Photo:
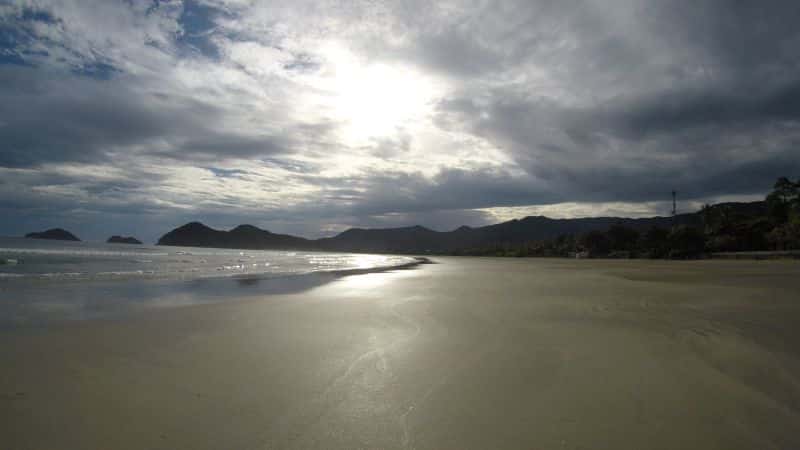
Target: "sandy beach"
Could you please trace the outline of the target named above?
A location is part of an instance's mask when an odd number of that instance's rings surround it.
[[[142,311],[123,318],[77,321],[0,330],[0,448],[13,450],[44,449],[502,449],[800,449],[800,264],[793,261],[606,261],[537,259],[435,258],[436,263],[409,270],[348,276],[298,292],[236,299],[219,303]]]

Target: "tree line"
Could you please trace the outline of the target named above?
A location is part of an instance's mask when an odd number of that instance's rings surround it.
[[[704,205],[699,213],[702,220],[700,226],[676,225],[669,228],[654,226],[641,232],[618,223],[603,231],[597,230],[575,235],[562,235],[556,238],[519,244],[500,244],[457,251],[461,255],[506,256],[524,257],[528,256],[638,258],[662,258],[679,259],[700,258],[712,253],[723,252],[800,250],[800,178],[794,181],[782,176],[776,182],[772,191],[762,203],[746,204],[747,208],[734,204]]]

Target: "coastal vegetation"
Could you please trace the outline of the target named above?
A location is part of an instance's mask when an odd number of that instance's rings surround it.
[[[676,223],[669,227],[654,225],[642,231],[618,222],[604,230],[592,230],[584,233],[559,235],[555,238],[531,241],[521,244],[498,244],[455,251],[460,255],[511,256],[521,257],[530,256],[635,258],[671,258],[676,259],[699,258],[714,254],[745,252],[788,252],[800,250],[800,177],[795,182],[783,176],[777,180],[771,193],[761,202],[705,205],[698,214],[700,220],[697,224]]]

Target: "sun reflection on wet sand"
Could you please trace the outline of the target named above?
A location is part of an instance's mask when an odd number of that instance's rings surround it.
[[[363,290],[371,291],[375,289],[382,288],[391,281],[395,281],[401,278],[416,276],[418,271],[413,268],[409,269],[391,270],[390,271],[369,273],[345,276],[336,281],[337,287],[354,291]]]

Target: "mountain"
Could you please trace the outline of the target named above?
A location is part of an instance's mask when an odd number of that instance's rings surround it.
[[[463,226],[448,232],[439,232],[419,226],[387,229],[350,229],[334,237],[316,240],[317,246],[323,250],[393,253],[449,253],[463,249],[493,245],[512,245],[555,238],[561,235],[579,234],[594,230],[605,230],[615,224],[620,224],[638,231],[643,231],[653,226],[669,228],[673,225],[699,225],[703,222],[698,214],[684,214],[673,217],[659,217],[636,219],[611,217],[566,219],[553,219],[541,216],[532,216],[488,226],[473,228]]]
[[[421,226],[412,227],[377,229],[368,229],[352,228],[334,237],[320,239],[314,242],[318,248],[331,251],[376,252],[401,253],[440,252],[450,247],[441,243],[444,236],[449,236],[449,233],[438,232]]]
[[[26,238],[41,239],[59,240],[72,241],[80,241],[80,239],[68,231],[60,228],[55,228],[40,232],[32,232],[25,235]]]
[[[683,225],[698,226],[702,224],[702,218],[696,213],[677,215],[673,217],[630,218],[608,217],[564,219],[553,219],[542,216],[531,216],[518,220],[514,220],[477,229],[484,235],[482,240],[494,243],[512,244],[556,238],[561,235],[573,235],[595,230],[605,230],[613,225],[618,224],[640,231],[644,231],[654,226],[668,228],[674,225]]]
[[[215,230],[199,222],[191,222],[167,233],[158,240],[157,245],[184,246],[250,249],[304,249],[312,247],[312,241],[303,238],[287,235],[271,233],[251,225],[240,225],[229,231]]]
[[[251,225],[241,225],[229,231],[216,230],[197,222],[186,224],[167,233],[158,241],[158,245],[191,246],[254,249],[286,249],[388,253],[451,253],[466,249],[498,245],[516,245],[552,239],[564,235],[578,235],[591,231],[604,231],[617,224],[643,232],[653,227],[670,228],[676,225],[698,227],[703,224],[702,212],[677,215],[673,217],[629,218],[607,217],[564,219],[554,219],[542,216],[532,216],[487,226],[474,228],[465,226],[446,232],[435,231],[421,226],[379,229],[352,228],[332,237],[313,240],[287,235],[275,234]],[[724,210],[728,214],[747,216],[762,214],[766,208],[764,202],[747,203],[729,203],[714,205],[714,210]]]
[[[126,237],[115,235],[109,238],[106,242],[109,243],[132,244],[141,244],[143,243],[134,237]]]

